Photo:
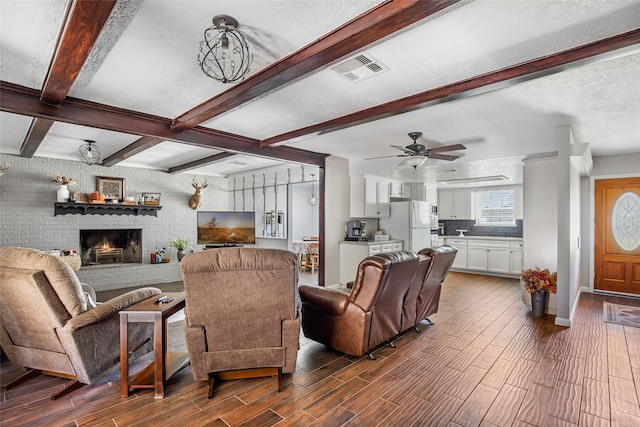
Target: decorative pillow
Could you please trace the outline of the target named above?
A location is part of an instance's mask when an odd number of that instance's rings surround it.
[[[96,307],[97,305],[96,303],[88,292],[84,292],[85,299],[87,304],[87,311],[91,309]]]

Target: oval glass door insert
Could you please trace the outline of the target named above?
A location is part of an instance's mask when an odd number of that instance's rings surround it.
[[[625,251],[634,251],[640,244],[640,198],[635,194],[631,192],[626,192],[619,197],[614,206],[612,212],[612,233],[617,244]]]

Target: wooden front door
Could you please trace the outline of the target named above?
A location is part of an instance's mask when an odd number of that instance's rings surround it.
[[[640,178],[620,178],[595,181],[595,256],[594,262],[595,272],[594,288],[598,290],[613,291],[634,294],[640,294]]]

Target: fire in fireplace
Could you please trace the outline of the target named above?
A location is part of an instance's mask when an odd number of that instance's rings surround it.
[[[111,229],[109,230],[80,230],[80,242],[82,265],[85,266],[125,263],[142,263],[142,229]]]

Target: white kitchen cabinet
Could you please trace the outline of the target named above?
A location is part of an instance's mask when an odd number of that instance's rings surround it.
[[[390,217],[390,183],[386,181],[381,181],[365,178],[364,183],[365,190],[364,211],[364,217],[369,218]]]
[[[510,262],[510,241],[482,240],[470,240],[468,243],[468,269],[492,272],[496,273],[507,274],[511,273]]]
[[[370,245],[368,248],[368,256],[376,255],[377,254],[382,252],[382,245]]]
[[[492,272],[499,273],[503,273],[507,274],[510,273],[510,252],[508,247],[504,248],[505,247],[496,248],[498,247],[489,247],[487,250],[487,271]]]
[[[394,197],[411,198],[411,184],[396,182],[390,182],[390,197]]]
[[[488,274],[493,273],[500,276],[512,276],[520,274],[522,267],[522,262],[523,244],[521,240],[501,239],[488,239],[447,237],[443,243],[456,247],[458,252],[451,268],[458,270],[467,270],[473,272],[480,272]]]
[[[510,273],[520,275],[523,268],[523,242],[518,242],[512,241],[510,244]]]
[[[453,269],[462,269],[467,270],[468,254],[467,239],[444,238],[444,244],[452,246],[457,249],[457,253],[452,266]]]
[[[386,181],[381,181],[369,178],[357,177],[351,177],[350,214],[351,218],[377,218],[390,216],[390,182]]]
[[[464,220],[474,219],[475,216],[472,207],[472,195],[471,190],[465,189],[458,189],[454,190],[438,190],[438,213],[439,219],[466,219]]]
[[[468,248],[468,264],[467,268],[471,270],[479,270],[486,271],[488,266],[487,259],[487,249],[483,246],[470,245]]]
[[[389,241],[387,242],[372,243],[362,242],[340,242],[340,264],[339,268],[340,282],[343,284],[355,280],[355,277],[359,263],[368,256],[374,255],[379,253],[395,251],[398,244],[401,251],[403,245],[403,241]]]

